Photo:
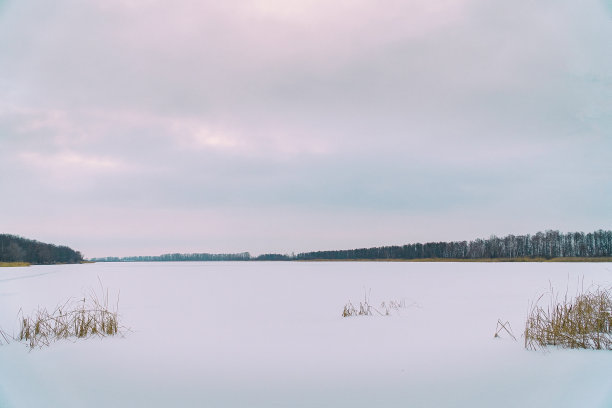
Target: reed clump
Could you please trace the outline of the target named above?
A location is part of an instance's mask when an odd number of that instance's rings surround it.
[[[372,315],[372,306],[367,302],[359,302],[358,306],[353,305],[350,301],[344,305],[343,311],[342,313],[342,317],[359,316],[368,316]]]
[[[565,348],[601,349],[612,350],[612,292],[610,288],[595,287],[589,290],[580,292],[574,298],[568,298],[567,293],[561,300],[551,287],[550,302],[547,306],[541,306],[540,302],[545,295],[540,296],[537,301],[532,304],[526,322],[524,336],[526,348],[535,350],[549,346],[557,346]]]
[[[375,313],[382,316],[388,316],[394,311],[398,311],[406,306],[405,300],[392,300],[385,302],[381,302],[379,307],[372,306],[366,293],[363,301],[360,301],[358,305],[355,305],[350,301],[344,305],[342,317],[361,316],[371,316]]]
[[[19,335],[14,340],[26,343],[30,349],[39,348],[50,345],[54,341],[65,339],[80,339],[94,337],[114,336],[122,333],[123,327],[119,325],[118,305],[119,295],[114,305],[109,304],[108,291],[102,292],[102,296],[98,296],[94,291],[90,295],[78,300],[71,299],[52,310],[40,307],[30,315],[26,315],[20,312],[20,326]]]

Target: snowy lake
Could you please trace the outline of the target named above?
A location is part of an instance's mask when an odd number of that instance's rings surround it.
[[[550,349],[546,352],[525,350],[521,336],[530,302],[553,286],[558,292],[573,294],[580,285],[612,285],[612,263],[448,263],[358,262],[186,262],[182,263],[106,263],[15,268],[0,268],[0,327],[9,332],[18,331],[18,310],[30,313],[39,305],[51,308],[71,297],[76,298],[99,286],[98,277],[115,300],[118,292],[121,322],[132,330],[123,337],[57,342],[46,348],[30,350],[21,343],[0,346],[0,407],[370,407],[612,407],[612,351]],[[404,300],[407,306],[386,316],[341,317],[345,303],[359,304],[366,292],[373,306],[391,300]],[[493,338],[498,319],[510,322],[518,342],[503,333],[501,338]]]

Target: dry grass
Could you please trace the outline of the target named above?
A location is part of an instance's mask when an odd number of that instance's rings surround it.
[[[495,333],[493,338],[500,338],[502,337],[502,333],[504,332],[508,335],[515,341],[517,341],[517,340],[512,331],[511,324],[507,321],[503,322],[500,318],[498,320]]]
[[[532,305],[526,322],[524,336],[526,349],[537,349],[552,345],[567,348],[601,349],[612,350],[612,290],[599,287],[595,287],[589,290],[580,292],[573,298],[568,298],[567,293],[561,300],[551,287],[549,294],[550,302],[545,308],[539,304],[546,294],[539,297]]]
[[[53,342],[64,339],[80,339],[94,337],[114,336],[122,333],[124,329],[119,323],[118,307],[119,295],[114,305],[110,305],[108,291],[101,286],[102,290],[100,296],[92,290],[88,296],[78,300],[71,299],[51,310],[40,307],[31,314],[26,316],[21,310],[19,315],[20,327],[19,333],[16,337],[10,336],[5,332],[0,331],[0,339],[7,343],[11,340],[25,342],[30,349],[48,346]]]
[[[4,344],[9,344],[10,340],[12,337],[5,332],[0,328],[0,346]]]
[[[0,262],[0,267],[21,267],[30,266],[30,264],[26,262]]]
[[[398,311],[401,309],[406,308],[405,300],[392,300],[385,302],[381,302],[379,308],[372,306],[369,301],[367,293],[365,293],[363,301],[359,302],[358,307],[349,301],[343,308],[342,317],[361,316],[371,316],[375,313],[382,316],[389,316],[394,311]]]
[[[367,316],[372,315],[372,307],[366,302],[364,303],[360,302],[358,307],[354,306],[350,301],[343,307],[342,317],[359,316]]]

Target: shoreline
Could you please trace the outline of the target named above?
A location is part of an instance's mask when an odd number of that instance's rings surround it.
[[[27,267],[31,265],[30,263],[24,262],[0,262],[0,267]]]
[[[365,259],[358,258],[346,259],[293,259],[271,260],[258,260],[254,259],[248,260],[218,260],[198,261],[194,260],[172,261],[98,261],[87,261],[81,262],[82,264],[95,263],[166,263],[213,262],[406,262],[455,263],[464,263],[468,262],[477,263],[491,263],[495,262],[508,263],[532,263],[555,262],[578,263],[612,263],[612,257],[559,257],[553,258],[533,257],[523,257],[519,258],[481,258],[473,259],[451,258],[423,258],[411,259],[389,258]]]
[[[472,259],[450,258],[429,258],[407,259],[393,259],[389,258],[371,259],[320,259],[294,260],[300,262],[450,262],[524,262],[531,262],[535,263],[548,262],[578,262],[589,263],[612,262],[612,257],[570,257],[540,258],[522,257],[520,258],[480,258]]]

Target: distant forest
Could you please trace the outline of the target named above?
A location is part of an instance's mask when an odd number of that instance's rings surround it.
[[[339,260],[444,259],[475,259],[550,258],[578,257],[583,258],[612,257],[612,231],[600,230],[586,234],[581,232],[563,233],[557,231],[549,230],[531,235],[509,235],[501,238],[493,236],[487,239],[478,239],[471,241],[462,241],[417,243],[400,246],[387,246],[355,249],[322,251],[300,253],[296,255],[269,253],[253,257],[247,252],[232,254],[211,254],[207,253],[185,254],[167,254],[159,256],[144,256],[95,258],[91,261],[102,262],[144,262],[167,261],[280,261],[303,260]]]
[[[32,264],[78,263],[84,261],[81,253],[66,246],[58,246],[8,234],[0,234],[0,262],[26,262]]]
[[[242,253],[230,254],[216,254],[202,253],[182,254],[178,253],[170,254],[166,254],[158,256],[140,256],[118,257],[93,258],[92,261],[97,262],[162,262],[185,261],[244,261],[253,259],[247,251]]]
[[[586,234],[581,232],[563,233],[556,231],[549,230],[545,232],[539,232],[534,235],[509,235],[502,238],[493,236],[487,239],[477,239],[469,242],[465,241],[417,243],[400,246],[389,246],[344,250],[321,251],[301,253],[296,256],[295,260],[350,259],[426,259],[430,258],[451,259],[521,258],[527,257],[540,258],[577,257],[612,257],[612,231],[600,230]]]

